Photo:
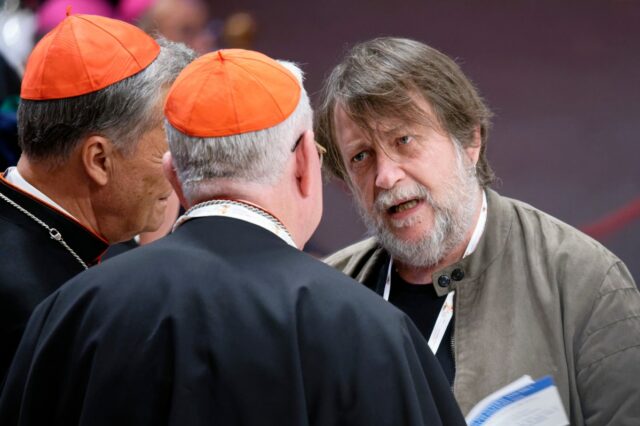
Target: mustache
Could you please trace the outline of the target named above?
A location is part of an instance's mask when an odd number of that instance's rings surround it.
[[[429,203],[433,205],[433,198],[429,190],[421,184],[416,183],[412,185],[383,190],[378,193],[374,202],[374,207],[376,211],[383,213],[393,206],[405,201],[413,199],[424,199]]]

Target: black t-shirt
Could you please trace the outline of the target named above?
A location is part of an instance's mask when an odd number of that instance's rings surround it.
[[[426,340],[428,341],[438,316],[447,296],[438,297],[432,284],[420,285],[412,284],[404,281],[394,269],[392,276],[392,282],[389,300],[392,304],[408,315],[418,328]],[[445,373],[452,386],[455,375],[455,367],[452,346],[452,341],[453,319],[449,324],[436,354],[436,356]]]

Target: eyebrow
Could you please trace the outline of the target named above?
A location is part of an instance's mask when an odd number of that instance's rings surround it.
[[[353,152],[358,152],[362,150],[363,148],[367,148],[373,145],[373,143],[369,142],[369,141],[359,138],[354,140],[346,142],[345,147],[345,151],[350,154]]]
[[[404,133],[407,126],[400,124],[398,125],[387,129],[381,130],[383,129],[379,130],[380,133],[384,135],[390,135],[400,133],[402,129]]]

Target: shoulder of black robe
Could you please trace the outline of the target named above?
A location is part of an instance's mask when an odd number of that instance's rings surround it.
[[[52,239],[45,228],[4,200],[0,198],[0,387],[26,324],[34,308],[43,300],[65,282],[83,270],[81,264],[58,242]],[[71,248],[89,265],[95,264],[108,246],[105,242],[78,223],[19,190],[0,178],[0,193],[25,209],[49,226],[58,230]]]
[[[29,322],[0,400],[0,425],[212,425],[465,425],[442,371],[417,330],[405,315],[351,279],[292,247],[262,228],[231,218],[209,217],[189,220],[173,234],[157,242],[116,257],[74,278],[39,306]]]

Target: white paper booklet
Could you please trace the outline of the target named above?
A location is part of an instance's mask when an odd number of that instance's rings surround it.
[[[489,395],[478,403],[469,413],[466,418],[467,424],[471,426],[561,426],[570,425],[557,389],[551,376],[546,376],[534,382],[530,376],[524,376],[519,379]]]

